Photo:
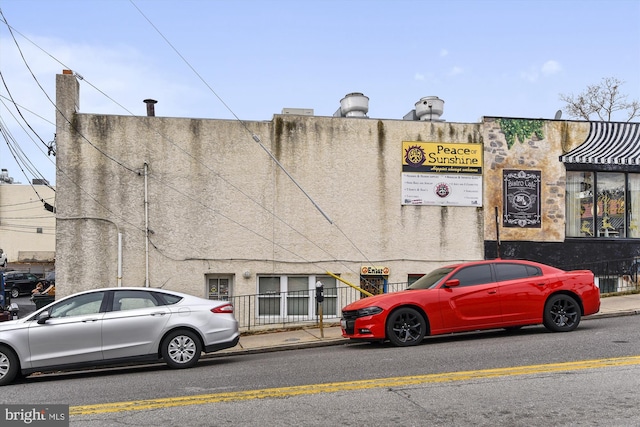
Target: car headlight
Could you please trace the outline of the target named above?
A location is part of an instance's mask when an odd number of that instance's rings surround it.
[[[379,307],[374,306],[372,307],[368,307],[361,309],[357,310],[357,317],[362,317],[374,315],[381,313],[383,310]]]

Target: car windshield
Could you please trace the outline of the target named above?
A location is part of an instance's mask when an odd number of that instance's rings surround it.
[[[406,289],[412,290],[421,289],[429,289],[433,288],[440,282],[442,278],[449,274],[454,268],[439,268],[420,278]]]

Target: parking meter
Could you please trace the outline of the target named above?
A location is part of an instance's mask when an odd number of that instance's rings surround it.
[[[318,303],[322,303],[324,300],[324,293],[323,295],[324,290],[322,282],[318,281],[317,280],[316,287],[316,299]]]
[[[323,284],[319,279],[316,283],[316,298],[318,310],[319,320],[320,326],[321,338],[324,338],[323,320],[322,303],[324,300],[324,295],[323,293],[324,289]]]

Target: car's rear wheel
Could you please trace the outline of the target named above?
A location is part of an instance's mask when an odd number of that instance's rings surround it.
[[[14,380],[18,373],[19,369],[19,363],[17,355],[9,348],[3,345],[0,345],[0,386],[2,386],[10,383]]]
[[[410,346],[419,344],[423,339],[426,333],[427,326],[424,318],[421,313],[414,309],[409,307],[403,307],[394,311],[388,316],[386,326],[386,334],[391,343],[397,346]]]
[[[20,294],[19,288],[15,287],[14,286],[11,290],[11,294],[12,298],[17,298],[21,295]]]
[[[557,294],[550,297],[545,304],[543,319],[544,326],[548,329],[555,332],[568,332],[576,329],[580,322],[581,318],[581,310],[578,304],[574,298],[568,295],[562,294]]]
[[[161,349],[161,355],[166,364],[172,368],[189,368],[194,366],[198,361],[201,355],[202,347],[199,339],[194,332],[186,330],[178,330],[170,333],[163,341]]]

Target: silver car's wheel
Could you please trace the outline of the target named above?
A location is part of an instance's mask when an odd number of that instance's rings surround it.
[[[17,298],[21,295],[20,294],[19,288],[14,287],[14,288],[11,289],[11,294],[12,298]]]
[[[171,333],[164,339],[162,344],[161,353],[165,363],[172,368],[188,368],[194,366],[198,361],[200,357],[202,349],[199,338],[193,332],[186,330],[179,330]]]
[[[18,372],[19,366],[18,358],[13,351],[9,348],[5,346],[0,345],[0,386],[8,384],[14,380]]]

